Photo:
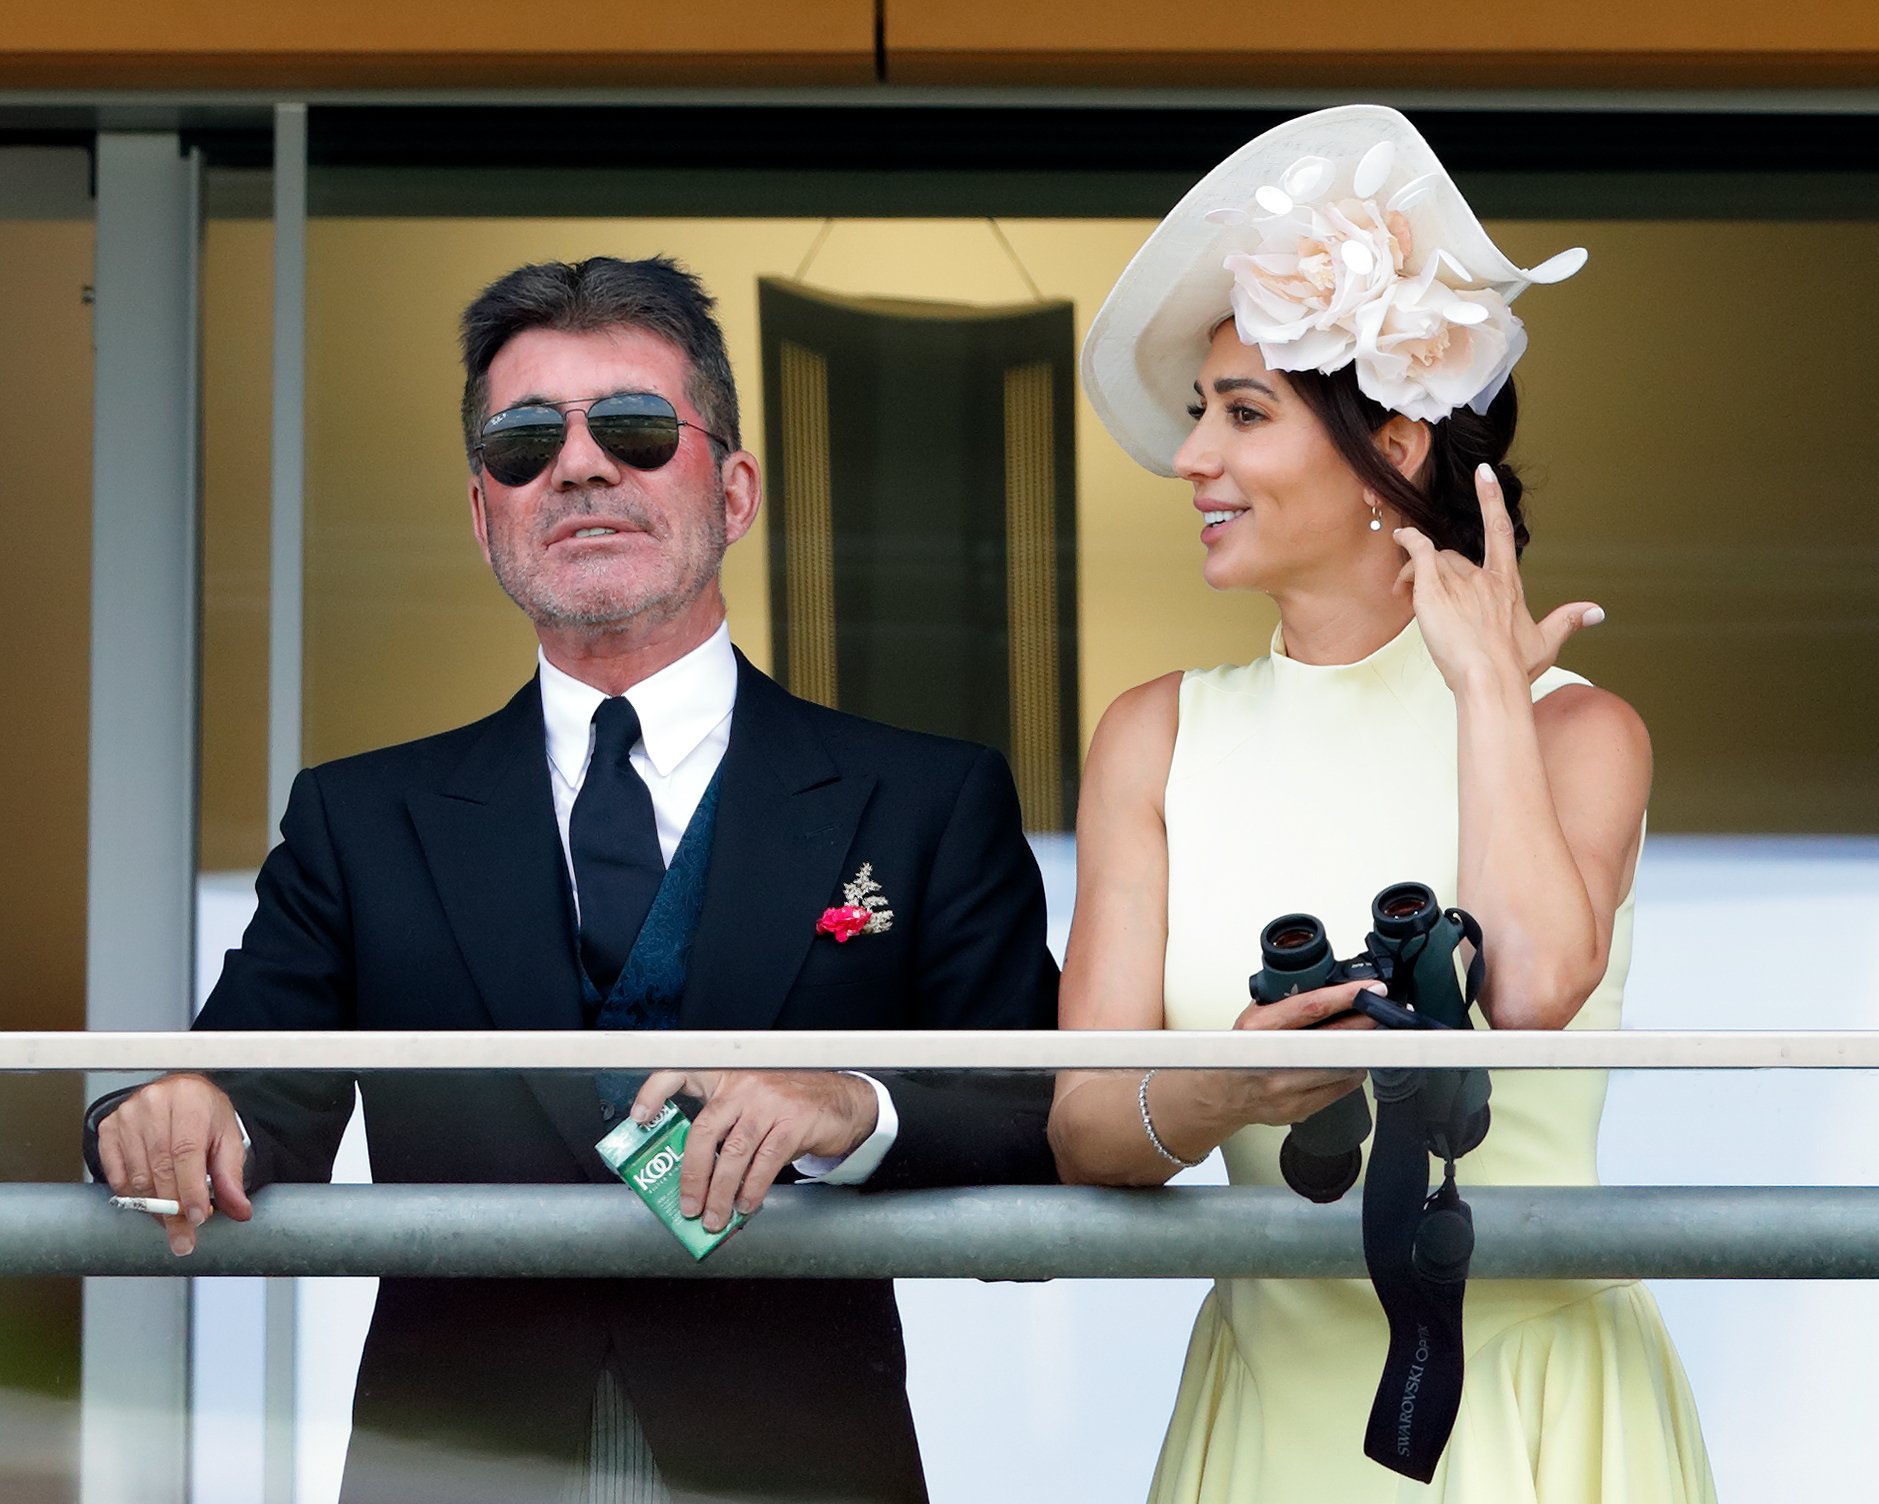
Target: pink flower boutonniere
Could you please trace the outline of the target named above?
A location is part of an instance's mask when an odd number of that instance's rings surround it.
[[[894,915],[878,883],[872,879],[872,863],[864,863],[853,880],[843,886],[845,903],[827,908],[818,919],[817,933],[831,935],[840,944],[860,934],[880,934],[891,928]]]
[[[817,927],[819,933],[831,935],[839,942],[844,942],[865,931],[871,916],[866,909],[858,906],[843,905],[827,908],[820,918]]]

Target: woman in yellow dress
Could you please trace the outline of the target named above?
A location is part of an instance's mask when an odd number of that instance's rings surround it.
[[[1319,915],[1338,957],[1362,950],[1374,894],[1416,880],[1480,920],[1487,968],[1476,1023],[1494,1028],[1618,1027],[1651,762],[1646,728],[1623,700],[1550,665],[1564,639],[1602,614],[1583,602],[1534,621],[1520,588],[1521,482],[1506,461],[1517,414],[1509,374],[1526,338],[1507,302],[1530,285],[1569,277],[1586,259],[1576,250],[1524,271],[1497,250],[1419,133],[1394,110],[1356,105],[1288,121],[1217,167],[1152,234],[1094,321],[1082,362],[1089,397],[1109,431],[1146,468],[1191,482],[1208,586],[1267,593],[1281,617],[1267,654],[1247,664],[1167,675],[1121,695],[1096,730],[1081,791],[1078,897],[1061,993],[1065,1028],[1304,1027],[1346,1013],[1356,986],[1348,983],[1261,1007],[1246,996],[1262,925],[1285,912]],[[1388,1334],[1367,1281],[1221,1280],[1200,1310],[1150,1496],[1159,1504],[1615,1504],[1703,1504],[1714,1492],[1689,1387],[1650,1294],[1635,1281],[1475,1281],[1466,1292],[1461,1408],[1431,1483],[1401,1477],[1365,1457],[1362,1442]],[[1065,1180],[1154,1185],[1220,1146],[1235,1183],[1276,1184],[1283,1127],[1362,1085],[1360,1072],[1065,1073],[1050,1126]],[[1594,1073],[1530,1071],[1497,1076],[1489,1136],[1461,1165],[1465,1184],[1591,1184],[1604,1078]]]

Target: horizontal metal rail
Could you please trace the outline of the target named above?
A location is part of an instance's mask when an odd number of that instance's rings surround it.
[[[669,1068],[861,1069],[868,1070],[991,1068],[1035,1070],[1245,1067],[1487,1067],[1497,1069],[1729,1069],[1818,1068],[1879,1070],[1879,1031],[1011,1031],[565,1031],[187,1031],[0,1032],[0,1071],[121,1071],[254,1069],[395,1070],[532,1069],[591,1071]]]
[[[151,1217],[109,1210],[102,1186],[0,1185],[0,1275],[355,1275],[522,1277],[607,1276],[811,1278],[987,1278],[1362,1277],[1358,1197],[1330,1207],[1314,1206],[1284,1190],[1248,1187],[1174,1187],[1142,1190],[1012,1187],[867,1193],[821,1187],[778,1188],[748,1227],[698,1264],[624,1186],[274,1186],[257,1194],[251,1223],[212,1219],[191,1257],[175,1259]],[[1476,1278],[1879,1278],[1879,1188],[1483,1187],[1466,1189],[1477,1231]]]

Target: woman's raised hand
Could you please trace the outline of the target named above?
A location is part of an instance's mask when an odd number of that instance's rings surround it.
[[[1565,642],[1580,629],[1603,621],[1603,609],[1587,600],[1563,605],[1536,622],[1526,605],[1515,547],[1514,529],[1498,478],[1490,465],[1482,464],[1475,473],[1485,541],[1484,560],[1479,567],[1455,550],[1438,550],[1427,536],[1411,525],[1396,529],[1393,536],[1409,557],[1397,579],[1396,588],[1412,590],[1415,613],[1431,655],[1452,689],[1459,690],[1463,681],[1476,673],[1515,670],[1531,681],[1554,663]]]

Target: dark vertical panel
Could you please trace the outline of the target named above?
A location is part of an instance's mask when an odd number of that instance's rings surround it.
[[[1028,823],[1040,829],[1063,829],[1073,812],[1077,739],[1074,621],[1075,581],[1072,306],[1060,301],[997,308],[833,296],[775,279],[760,284],[771,505],[772,612],[778,673],[801,693],[817,680],[808,660],[825,652],[810,626],[827,616],[806,594],[824,567],[812,557],[826,528],[833,598],[835,703],[858,714],[995,745],[1020,768]],[[803,422],[806,354],[812,351],[827,394],[824,430]],[[1038,532],[1014,555],[1010,542],[1013,498],[1029,512],[1020,525]],[[1049,602],[1011,602],[1014,566],[1027,587],[1049,590]],[[1013,652],[1024,682],[1014,701]],[[1049,768],[1035,769],[1039,748],[1048,749]]]

